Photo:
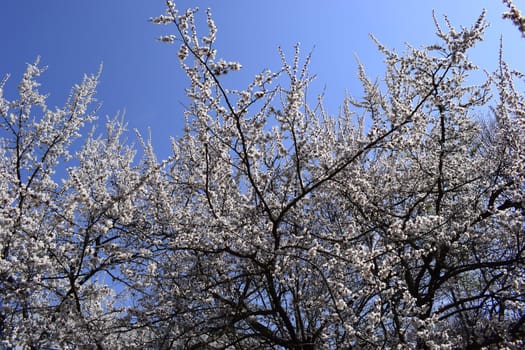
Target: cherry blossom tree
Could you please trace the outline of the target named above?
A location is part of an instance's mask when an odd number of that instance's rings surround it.
[[[472,77],[481,70],[468,58],[468,51],[480,41],[486,28],[483,13],[470,28],[455,29],[447,18],[435,21],[439,43],[419,49],[408,45],[402,55],[373,39],[386,60],[383,80],[369,78],[361,62],[357,73],[363,89],[361,97],[346,97],[337,116],[327,112],[320,96],[313,104],[306,92],[312,78],[308,69],[310,55],[302,59],[298,45],[291,60],[279,49],[282,67],[278,72],[261,71],[244,90],[228,89],[222,77],[242,68],[240,63],[219,58],[214,45],[217,31],[210,12],[206,13],[208,33],[201,37],[196,27],[196,8],[181,12],[167,0],[167,12],[151,22],[169,25],[174,32],[159,39],[177,45],[179,62],[189,79],[184,134],[172,140],[172,156],[158,161],[150,142],[138,136],[141,158],[128,140],[123,119],[108,119],[103,134],[90,127],[96,119],[95,92],[99,75],[87,76],[73,90],[64,107],[50,110],[36,80],[43,70],[38,61],[28,66],[19,86],[19,98],[11,102],[1,94],[8,80],[0,84],[0,186],[0,333],[3,346],[24,348],[169,349],[458,349],[523,348],[525,335],[525,184],[525,100],[517,85],[524,76],[506,65],[500,48],[500,68],[475,85]]]
[[[84,77],[83,81],[74,87],[64,107],[53,110],[46,106],[46,96],[39,92],[37,78],[45,70],[37,62],[29,64],[18,87],[19,99],[10,102],[0,94],[1,139],[0,144],[2,176],[0,182],[0,290],[0,333],[4,346],[14,345],[37,349],[47,346],[74,347],[90,346],[101,348],[111,345],[119,338],[123,323],[129,331],[126,308],[129,297],[119,281],[121,267],[140,258],[144,254],[134,249],[139,236],[133,233],[134,218],[141,207],[137,200],[144,182],[151,172],[147,165],[139,166],[133,162],[135,151],[123,141],[125,126],[120,119],[107,120],[105,134],[97,137],[94,129],[78,144],[80,133],[96,119],[97,107],[93,107],[98,75]],[[0,87],[5,87],[6,78]]]
[[[363,89],[362,98],[347,97],[339,115],[329,115],[321,101],[311,106],[305,93],[311,78],[308,72],[309,57],[301,64],[298,46],[290,63],[281,51],[282,69],[276,73],[264,71],[244,90],[227,90],[220,76],[240,68],[240,64],[218,58],[213,44],[217,30],[208,11],[209,34],[200,38],[195,25],[195,9],[180,13],[169,0],[167,13],[151,21],[175,26],[175,34],[162,37],[161,41],[179,44],[179,59],[191,82],[186,94],[192,102],[186,114],[186,133],[174,143],[174,161],[158,186],[151,225],[160,225],[150,237],[164,247],[153,261],[156,275],[144,275],[142,281],[154,290],[143,301],[150,311],[159,349],[178,344],[184,348],[270,348],[303,349],[326,348],[480,348],[495,345],[520,348],[524,334],[524,305],[523,98],[513,84],[514,74],[501,58],[500,69],[478,85],[469,85],[469,76],[479,69],[468,58],[468,51],[479,42],[486,27],[483,13],[473,27],[456,30],[446,18],[444,29],[436,19],[437,35],[441,43],[420,49],[408,46],[402,56],[375,41],[385,57],[386,73],[381,84],[367,77],[363,64],[358,67]],[[493,128],[484,130],[478,114],[483,107],[492,112]],[[494,88],[500,97],[492,98]]]

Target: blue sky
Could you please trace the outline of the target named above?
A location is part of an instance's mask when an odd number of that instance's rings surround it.
[[[4,0],[0,4],[0,77],[11,72],[6,94],[12,97],[26,63],[31,62],[39,55],[43,64],[49,67],[42,79],[42,90],[51,94],[48,101],[51,106],[62,105],[72,85],[80,80],[83,73],[95,73],[102,62],[104,67],[97,98],[103,103],[99,117],[112,116],[125,110],[129,128],[136,128],[145,133],[149,126],[159,155],[166,154],[170,135],[180,135],[183,121],[182,106],[186,101],[182,90],[189,84],[180,68],[176,57],[177,47],[159,43],[154,38],[174,32],[174,28],[150,24],[147,20],[164,12],[164,0],[22,0]],[[363,1],[341,0],[268,0],[262,1],[240,0],[186,0],[176,2],[179,8],[198,6],[202,9],[211,7],[218,30],[217,47],[221,56],[228,60],[239,60],[245,68],[227,80],[230,88],[240,88],[256,73],[266,68],[279,69],[278,45],[291,54],[294,43],[300,42],[304,55],[313,49],[313,59],[310,71],[318,76],[309,93],[316,94],[324,90],[329,111],[335,113],[346,91],[358,96],[360,92],[356,77],[356,54],[372,76],[379,76],[383,73],[382,57],[367,34],[372,33],[386,46],[402,51],[405,42],[418,46],[435,43],[432,8],[439,17],[446,13],[455,25],[470,26],[485,7],[490,26],[486,34],[486,39],[471,55],[474,61],[490,71],[496,69],[500,35],[504,36],[505,56],[514,68],[525,71],[524,55],[525,43],[512,23],[501,19],[501,13],[507,9],[499,0],[371,0]],[[525,11],[525,0],[516,0],[515,4]]]

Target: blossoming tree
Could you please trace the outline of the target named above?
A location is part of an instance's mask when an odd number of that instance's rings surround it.
[[[96,109],[93,105],[98,76],[86,76],[80,84],[74,87],[64,107],[53,110],[46,106],[46,96],[40,93],[36,79],[44,70],[38,61],[28,66],[18,87],[20,99],[9,102],[1,93],[7,79],[0,85],[0,124],[2,128],[0,142],[0,165],[2,176],[0,182],[0,334],[5,345],[14,344],[38,349],[47,346],[89,346],[116,341],[121,330],[120,320],[126,316],[122,300],[128,300],[125,289],[120,286],[118,269],[142,256],[135,243],[139,238],[132,230],[140,205],[136,201],[143,182],[151,173],[147,166],[133,166],[134,151],[122,141],[124,125],[117,119],[107,121],[105,136],[97,137],[93,131],[85,138],[82,146],[73,146],[86,125],[96,119]],[[129,331],[129,322],[125,322],[125,329]]]
[[[179,44],[178,57],[190,83],[186,93],[191,103],[185,114],[185,133],[173,141],[173,156],[159,163],[148,142],[142,142],[143,159],[134,162],[132,148],[122,141],[123,123],[110,119],[105,137],[87,136],[85,145],[76,152],[69,151],[83,124],[93,119],[86,106],[91,102],[97,77],[87,78],[73,93],[65,109],[49,111],[33,80],[41,70],[31,64],[20,86],[20,101],[1,99],[3,170],[6,175],[1,181],[0,333],[6,343],[37,348],[47,346],[66,347],[181,349],[391,349],[479,349],[493,346],[520,349],[525,335],[524,99],[514,83],[523,76],[509,69],[500,53],[500,68],[479,85],[470,85],[468,76],[479,69],[468,59],[468,51],[480,40],[486,27],[483,14],[471,28],[456,29],[445,19],[444,27],[436,20],[438,44],[419,49],[409,46],[401,55],[376,42],[385,59],[386,73],[380,84],[369,79],[362,64],[357,75],[363,86],[362,98],[345,98],[339,115],[329,115],[320,99],[312,105],[304,94],[312,78],[308,72],[309,55],[302,63],[298,46],[291,61],[281,52],[282,68],[279,72],[262,71],[244,90],[227,89],[220,77],[241,68],[241,64],[220,59],[214,46],[216,31],[211,14],[207,12],[208,35],[200,37],[195,26],[195,9],[180,13],[170,0],[166,13],[151,21],[172,26],[176,34],[162,37],[161,41]],[[54,171],[67,161],[71,162],[59,182]],[[483,123],[478,116],[481,109],[491,112],[491,121]],[[39,118],[32,115],[29,106],[43,106]]]

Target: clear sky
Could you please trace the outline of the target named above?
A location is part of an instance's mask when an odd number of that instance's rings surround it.
[[[0,77],[11,72],[6,94],[12,97],[26,63],[31,62],[39,55],[43,64],[49,67],[42,79],[42,90],[51,94],[49,101],[50,106],[62,105],[72,85],[80,80],[83,73],[95,73],[102,62],[104,67],[97,97],[103,104],[99,117],[112,116],[125,110],[130,129],[135,128],[144,133],[150,127],[158,154],[165,154],[169,135],[180,135],[183,121],[182,104],[186,102],[183,91],[188,84],[176,57],[177,47],[156,42],[156,36],[173,33],[174,27],[153,25],[146,20],[164,12],[164,0],[1,0],[0,5]],[[291,54],[294,43],[299,42],[305,55],[313,49],[313,60],[310,71],[318,76],[309,93],[316,94],[325,90],[328,110],[335,113],[346,91],[358,96],[360,92],[356,77],[356,54],[372,76],[382,75],[382,57],[368,36],[371,32],[388,47],[402,51],[405,42],[420,46],[435,43],[432,8],[439,17],[446,13],[454,25],[470,26],[485,7],[490,26],[486,34],[486,39],[471,55],[474,61],[490,71],[496,69],[500,35],[504,38],[505,56],[514,68],[525,71],[525,41],[511,22],[501,19],[501,15],[507,8],[498,0],[263,0],[185,0],[176,2],[179,8],[198,6],[202,9],[210,7],[219,31],[217,45],[219,56],[242,63],[244,68],[228,81],[230,88],[240,88],[256,73],[266,68],[279,69],[278,44]],[[515,0],[515,4],[525,12],[525,0]]]

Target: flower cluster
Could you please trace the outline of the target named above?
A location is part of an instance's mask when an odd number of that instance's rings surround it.
[[[502,0],[503,3],[506,4],[509,9],[509,12],[505,12],[503,15],[504,20],[505,19],[509,19],[517,26],[523,37],[525,37],[525,16],[522,15],[520,11],[514,4],[511,0]]]

